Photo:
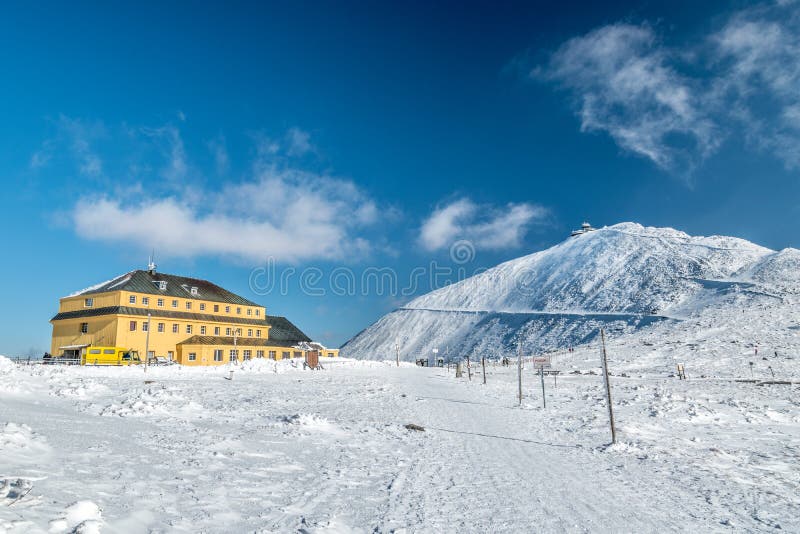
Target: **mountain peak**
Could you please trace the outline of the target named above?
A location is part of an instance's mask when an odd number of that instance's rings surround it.
[[[500,343],[512,336],[546,335],[554,344],[573,344],[604,322],[621,322],[632,328],[665,318],[678,319],[747,286],[781,278],[781,287],[788,287],[787,277],[798,277],[791,269],[799,258],[788,252],[770,262],[778,253],[738,238],[722,236],[696,237],[672,228],[647,227],[633,222],[623,222],[573,236],[547,249],[509,261],[469,278],[421,296],[376,323],[345,345],[347,354],[364,357],[383,340],[401,339],[405,336],[416,339],[413,346],[445,343],[457,346],[488,342],[484,334],[502,332]],[[406,324],[394,323],[401,315]],[[420,339],[408,332],[422,332]]]

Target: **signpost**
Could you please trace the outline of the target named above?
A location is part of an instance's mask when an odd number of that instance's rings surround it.
[[[533,358],[533,363],[534,369],[539,369],[539,370],[547,368],[551,368],[551,359],[550,355],[543,355],[541,356],[537,356]]]

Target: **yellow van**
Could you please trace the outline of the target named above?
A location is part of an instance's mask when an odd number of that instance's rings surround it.
[[[140,359],[138,351],[117,347],[102,347],[88,346],[85,350],[81,358],[81,365],[135,365],[143,363]]]

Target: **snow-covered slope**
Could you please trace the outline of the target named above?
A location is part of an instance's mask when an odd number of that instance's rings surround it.
[[[377,360],[394,354],[396,342],[401,346],[401,357],[407,360],[430,355],[434,347],[455,357],[470,354],[494,356],[511,351],[519,339],[531,351],[571,346],[590,340],[601,325],[613,332],[630,332],[659,321],[678,321],[709,308],[737,306],[748,299],[778,298],[797,287],[800,252],[793,249],[776,252],[735,237],[694,237],[670,228],[651,228],[632,223],[623,223],[574,237],[543,251],[510,261],[468,279],[422,296],[385,316],[344,345],[343,355]]]

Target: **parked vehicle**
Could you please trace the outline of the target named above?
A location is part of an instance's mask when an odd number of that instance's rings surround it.
[[[136,365],[144,363],[139,356],[138,351],[117,347],[99,347],[91,346],[86,348],[81,358],[81,365]]]

